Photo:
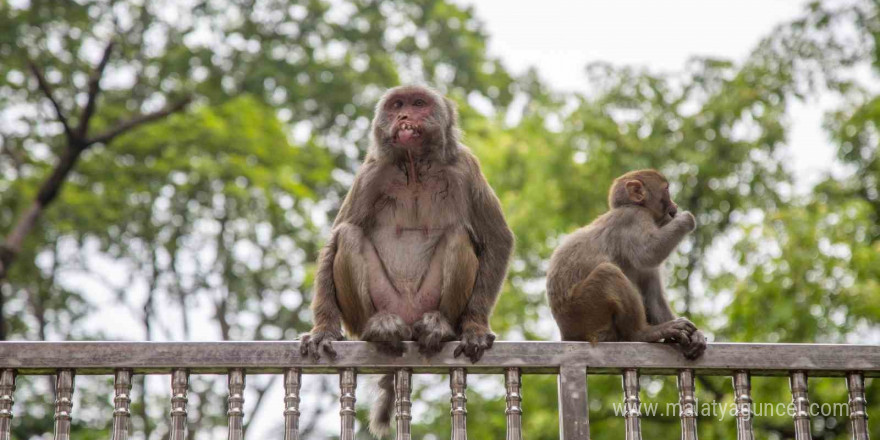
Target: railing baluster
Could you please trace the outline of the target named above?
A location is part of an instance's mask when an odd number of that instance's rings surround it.
[[[120,369],[115,372],[114,383],[115,394],[114,399],[113,425],[112,440],[127,440],[129,436],[131,424],[130,413],[130,405],[131,401],[130,394],[132,386],[132,370]]]
[[[0,373],[0,440],[11,440],[11,427],[13,415],[13,410],[16,372],[12,369],[3,369]]]
[[[467,380],[466,371],[462,368],[452,368],[450,376],[451,400],[452,440],[467,440],[466,416],[467,414],[466,405],[466,396]]]
[[[639,380],[639,375],[637,369],[626,369],[623,374],[624,404],[624,410],[626,437],[627,440],[641,440],[640,417],[640,408],[639,393],[640,389]]]
[[[684,369],[679,371],[678,376],[678,383],[680,402],[680,413],[682,434],[681,436],[682,440],[697,440],[696,416],[695,399],[695,382],[693,369]]]
[[[846,381],[849,393],[849,404],[852,440],[869,440],[867,414],[866,408],[867,404],[865,394],[865,388],[864,377],[861,372],[847,372]]]
[[[242,440],[243,436],[244,392],[246,381],[243,370],[239,368],[229,370],[228,376],[228,388],[229,392],[228,399],[228,409],[227,413],[228,419],[228,440]]]
[[[284,373],[285,404],[284,417],[284,440],[299,440],[299,420],[300,412],[299,408],[300,400],[301,378],[301,370],[298,368],[287,368]]]
[[[733,380],[733,384],[735,392],[736,418],[737,430],[737,440],[754,440],[754,434],[752,418],[753,417],[752,406],[750,378],[750,372],[741,370],[734,373]]]
[[[171,377],[171,381],[172,395],[171,400],[172,408],[170,413],[171,417],[171,423],[170,440],[185,440],[187,428],[187,391],[189,379],[189,375],[187,371],[183,369],[173,369]]]
[[[72,398],[74,387],[74,371],[67,369],[58,371],[56,379],[55,394],[56,394],[55,407],[55,417],[54,440],[70,440],[70,435],[72,404]]]
[[[396,440],[411,440],[411,422],[412,418],[411,409],[412,405],[411,400],[411,393],[412,387],[411,382],[412,374],[411,370],[405,369],[398,369],[395,374],[394,384],[395,392],[395,402],[397,429]]]
[[[355,440],[355,435],[354,428],[356,411],[355,406],[356,399],[355,395],[356,385],[356,372],[351,367],[340,371],[340,387],[341,391],[340,402],[340,417],[341,425],[340,440]]]
[[[567,365],[563,364],[560,368],[558,379],[558,397],[560,436],[565,440],[574,440],[589,439],[589,415],[586,365]]]
[[[790,374],[790,385],[795,413],[794,417],[795,431],[795,440],[812,440],[809,409],[809,403],[806,372],[800,371],[795,371]]]
[[[505,370],[505,384],[506,392],[507,440],[522,440],[522,405],[521,382],[521,371],[517,368],[509,368]]]

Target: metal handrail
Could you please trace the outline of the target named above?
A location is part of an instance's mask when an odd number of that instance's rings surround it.
[[[476,363],[452,355],[458,342],[447,343],[441,352],[428,358],[419,354],[415,343],[406,343],[406,353],[398,357],[382,354],[371,344],[363,342],[333,342],[338,357],[315,359],[301,356],[297,342],[0,342],[0,440],[9,440],[16,375],[56,374],[56,440],[69,438],[74,375],[115,375],[114,423],[113,440],[127,439],[129,434],[131,376],[135,374],[172,374],[171,419],[171,440],[185,439],[188,378],[190,374],[227,374],[229,378],[229,439],[242,439],[243,397],[247,374],[285,374],[285,440],[298,439],[301,374],[335,373],[340,375],[340,439],[354,439],[356,375],[395,372],[395,394],[398,400],[397,439],[410,439],[410,415],[411,374],[450,373],[453,437],[466,439],[466,391],[468,373],[504,373],[506,387],[508,440],[522,439],[521,374],[558,374],[560,437],[567,440],[590,438],[586,374],[622,374],[627,439],[640,439],[639,374],[677,375],[679,388],[683,439],[696,439],[696,419],[694,411],[694,376],[699,375],[731,375],[735,396],[738,439],[753,439],[751,415],[750,376],[788,376],[791,382],[796,440],[811,439],[807,389],[808,376],[845,376],[849,391],[849,404],[852,436],[857,440],[868,440],[864,377],[880,377],[880,346],[828,344],[759,344],[711,343],[702,357],[691,362],[668,344],[551,342],[498,342]]]

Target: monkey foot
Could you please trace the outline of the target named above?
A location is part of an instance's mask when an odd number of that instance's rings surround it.
[[[636,339],[645,342],[654,342],[664,340],[677,343],[682,346],[686,346],[690,344],[690,335],[696,331],[696,326],[685,318],[676,318],[676,319],[653,326]]]
[[[413,325],[414,336],[418,344],[420,353],[426,356],[434,355],[441,350],[444,342],[450,341],[455,339],[454,329],[441,313],[436,311],[424,314],[421,319]]]
[[[454,352],[454,358],[463,353],[474,363],[478,361],[483,355],[485,351],[491,348],[496,337],[488,328],[475,329],[465,330],[461,336],[461,342]]]
[[[402,318],[394,314],[386,312],[381,312],[374,315],[369,320],[361,336],[362,340],[375,343],[380,351],[386,354],[397,356],[401,356],[405,350],[404,341],[412,340],[412,328],[404,322]]]
[[[300,340],[300,352],[302,356],[307,356],[311,354],[315,361],[319,360],[322,350],[332,359],[336,358],[337,354],[334,348],[332,347],[331,342],[341,340],[342,336],[340,331],[327,331],[313,330],[312,332],[302,336]]]
[[[695,330],[689,337],[689,344],[680,344],[680,348],[683,354],[687,359],[692,360],[701,356],[707,348],[707,341],[705,336],[700,330]]]

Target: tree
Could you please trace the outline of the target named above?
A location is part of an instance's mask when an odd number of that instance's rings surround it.
[[[10,232],[64,153],[68,138],[52,102],[62,109],[91,106],[88,133],[101,141],[76,151],[78,167],[65,166],[65,189],[15,250],[17,262],[1,287],[10,336],[29,339],[186,338],[238,339],[289,338],[305,328],[313,258],[365,144],[372,102],[385,88],[403,81],[427,81],[453,96],[483,96],[500,107],[510,101],[512,79],[485,52],[485,35],[470,11],[441,1],[402,2],[356,1],[330,3],[321,1],[223,1],[189,4],[128,1],[109,2],[84,0],[77,2],[33,2],[18,6],[1,5],[0,55],[14,61],[0,66],[0,104],[13,123],[0,126],[0,185],[5,203],[0,206],[0,230]],[[223,390],[215,381],[194,380],[192,436],[209,434],[223,419],[207,405]],[[135,426],[149,439],[164,435],[153,419],[165,400],[136,378]],[[151,125],[122,122],[127,131],[115,130],[113,125],[133,114],[147,114],[186,96],[193,99],[188,112]],[[20,438],[48,430],[45,419],[30,419],[40,402],[37,393],[20,402],[27,410],[15,428]],[[108,335],[85,325],[117,316],[105,313],[95,320],[96,291],[105,292],[102,307],[137,320],[119,323]],[[254,380],[249,388],[250,415],[257,413],[267,384]],[[100,435],[105,424],[87,419],[77,426],[77,435]],[[87,384],[78,388],[86,396],[104,392]],[[29,58],[44,80],[29,74]],[[102,72],[100,83],[88,79],[92,71]],[[90,101],[90,83],[101,86]],[[51,88],[54,101],[46,98],[45,88]]]

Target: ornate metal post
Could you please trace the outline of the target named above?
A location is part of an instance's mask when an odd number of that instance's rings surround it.
[[[639,394],[640,388],[638,371],[635,369],[625,369],[623,376],[623,385],[625,398],[624,403],[624,410],[626,437],[627,440],[641,440],[640,419],[640,405]]]
[[[678,384],[680,400],[680,413],[682,433],[681,440],[697,440],[695,397],[695,383],[693,370],[689,369],[679,370],[678,377]]]
[[[394,384],[395,392],[395,404],[397,429],[396,440],[411,440],[411,422],[412,418],[411,409],[412,405],[411,400],[412,383],[411,385],[412,372],[407,369],[400,369],[395,372]]]
[[[869,440],[868,426],[866,409],[867,405],[865,394],[865,388],[864,377],[861,372],[847,372],[846,382],[849,392],[849,404],[851,427],[852,436],[853,440]]]
[[[356,399],[355,395],[356,385],[356,372],[353,368],[342,369],[340,376],[340,386],[341,390],[340,405],[340,413],[341,427],[340,440],[355,440],[355,435],[354,428],[356,411],[355,406]]]
[[[811,431],[809,407],[810,405],[808,396],[807,379],[806,373],[802,371],[795,371],[790,374],[790,384],[792,395],[792,402],[794,406],[795,413],[794,417],[795,431],[795,440],[812,440]]]
[[[187,371],[183,369],[176,369],[172,371],[171,382],[172,393],[171,402],[172,407],[171,414],[170,440],[185,440],[187,427],[187,404],[188,400],[187,395],[188,382],[189,376]]]
[[[299,408],[300,400],[301,378],[301,370],[298,368],[287,368],[284,373],[285,404],[284,417],[284,440],[299,440],[299,433],[298,429],[300,412]]]
[[[450,386],[452,394],[450,399],[451,405],[452,431],[452,440],[467,440],[467,435],[466,418],[467,414],[466,405],[467,397],[466,399],[467,377],[464,368],[452,368],[450,376]]]
[[[132,386],[132,370],[120,369],[115,372],[114,386],[115,390],[114,403],[112,440],[127,440],[129,436],[131,424],[130,415],[130,405],[131,401],[130,394]]]
[[[72,406],[72,396],[74,389],[74,371],[67,369],[63,370],[59,370],[57,374],[56,381],[55,421],[54,436],[54,440],[70,440],[70,434]]]
[[[229,370],[228,377],[228,388],[229,392],[228,399],[228,409],[227,413],[228,419],[228,440],[243,440],[243,422],[244,408],[243,410],[244,399],[243,395],[246,381],[243,369],[237,368]]]
[[[735,392],[737,435],[737,440],[754,440],[752,401],[750,394],[750,373],[744,370],[734,372],[733,381]]]
[[[11,427],[13,415],[13,410],[16,372],[12,369],[4,369],[0,374],[0,440],[11,440]]]
[[[507,368],[505,372],[506,401],[507,405],[506,409],[507,423],[507,440],[522,440],[522,421],[521,423],[522,414],[521,374],[519,368]]]

